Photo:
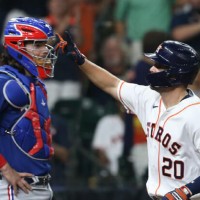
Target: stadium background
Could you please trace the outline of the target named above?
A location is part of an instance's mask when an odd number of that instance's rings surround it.
[[[76,66],[65,56],[60,56],[55,67],[55,79],[46,81],[49,98],[49,106],[53,114],[53,123],[52,130],[54,147],[57,149],[55,157],[52,161],[53,168],[52,173],[52,184],[56,200],[79,200],[83,199],[110,200],[149,199],[146,193],[145,183],[147,178],[146,141],[138,120],[134,115],[127,115],[124,109],[112,99],[98,89],[84,77]],[[199,5],[192,9],[194,5],[188,0],[134,0],[36,0],[32,1],[22,0],[0,0],[0,25],[1,51],[3,40],[3,28],[8,19],[12,17],[27,16],[38,17],[46,20],[52,25],[55,31],[61,34],[66,30],[70,31],[82,52],[90,59],[124,80],[145,85],[145,74],[148,73],[149,65],[142,57],[142,53],[155,51],[156,46],[165,39],[174,39],[190,43],[198,52],[200,47],[199,43],[200,29],[189,36],[181,33],[178,29],[180,25],[186,26],[190,23],[199,23],[200,17],[194,19],[193,14],[199,15]],[[108,158],[104,153],[110,149],[103,149],[105,141],[116,143],[105,130],[101,149],[94,145],[94,136],[101,118],[112,115],[116,115],[122,119],[124,129],[120,136],[121,147],[112,146]],[[199,82],[198,77],[193,88],[199,95]],[[113,172],[109,166],[108,162],[113,162],[118,169]],[[190,8],[191,13],[182,12],[186,7]],[[108,132],[110,132],[110,127],[104,127]],[[118,157],[115,155],[114,151],[119,151]],[[116,161],[111,161],[113,157]]]

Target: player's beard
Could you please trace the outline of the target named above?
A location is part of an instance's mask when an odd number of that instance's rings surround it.
[[[159,87],[150,86],[151,89],[159,93],[163,90],[161,89],[163,88]]]
[[[158,87],[150,86],[151,89],[161,94],[161,93],[168,92],[174,89],[176,86],[168,87]]]
[[[50,68],[51,64],[51,60],[48,58],[38,58],[34,57],[33,60],[36,64],[36,65],[43,66],[47,68]]]

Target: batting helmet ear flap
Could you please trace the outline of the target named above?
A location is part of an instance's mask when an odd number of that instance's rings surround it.
[[[173,86],[187,84],[185,85],[191,84],[194,80],[199,70],[199,64],[200,62],[198,53],[190,46],[186,44],[180,42],[168,40],[168,41],[163,42],[157,49],[155,53],[151,54],[145,54],[146,58],[147,57],[156,63],[166,68],[164,71],[156,73],[150,73],[146,78],[147,82],[151,85],[149,86],[158,87],[171,87]]]

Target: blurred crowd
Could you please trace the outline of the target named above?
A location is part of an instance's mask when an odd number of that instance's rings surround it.
[[[53,143],[55,150],[55,156],[52,161],[53,165],[52,175],[53,179],[53,188],[58,191],[74,185],[85,185],[92,188],[111,186],[116,187],[126,186],[144,188],[147,174],[147,162],[146,139],[141,126],[136,116],[128,114],[122,106],[109,96],[98,89],[83,76],[76,65],[65,55],[60,55],[55,67],[55,75],[54,79],[46,81],[49,105],[52,113],[52,127]],[[66,30],[70,31],[81,52],[88,58],[117,76],[129,82],[146,85],[145,77],[152,63],[146,63],[143,53],[155,52],[157,46],[165,40],[176,40],[184,42],[190,45],[199,52],[200,48],[200,0],[100,0],[35,0],[30,2],[26,0],[9,0],[9,4],[0,0],[0,29],[1,43],[3,43],[3,28],[6,22],[12,17],[27,16],[42,18],[52,25],[55,31],[63,36]],[[200,95],[200,76],[198,76],[194,84],[190,86],[199,97]]]

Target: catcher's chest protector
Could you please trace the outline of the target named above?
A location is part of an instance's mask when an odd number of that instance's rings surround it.
[[[0,128],[1,134],[8,135],[12,138],[13,144],[17,146],[19,150],[25,154],[25,155],[34,159],[44,160],[49,158],[53,154],[53,150],[51,147],[50,124],[50,116],[49,111],[47,105],[47,99],[46,90],[42,82],[35,78],[30,78],[21,74],[16,70],[9,66],[4,66],[0,71],[0,73],[4,74],[10,77],[4,86],[4,96],[9,104],[8,108],[3,112],[3,115],[0,120]]]

